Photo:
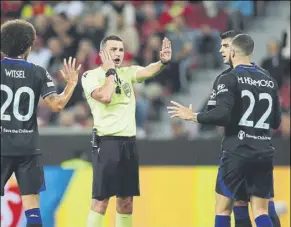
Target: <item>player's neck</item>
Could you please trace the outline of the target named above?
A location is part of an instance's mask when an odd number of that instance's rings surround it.
[[[253,64],[248,60],[239,60],[241,61],[233,62],[232,66],[233,64],[233,68],[237,67],[239,65],[253,66]]]

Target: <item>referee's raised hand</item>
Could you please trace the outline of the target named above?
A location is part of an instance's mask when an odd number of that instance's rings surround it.
[[[171,43],[169,39],[165,37],[163,40],[162,44],[162,48],[160,52],[160,59],[162,62],[162,63],[166,64],[170,62],[171,61],[172,55]]]
[[[68,64],[66,59],[65,58],[63,62],[64,66],[64,71],[62,70],[60,70],[61,73],[64,78],[67,82],[67,83],[72,84],[77,84],[78,80],[78,78],[79,72],[81,68],[81,64],[80,63],[77,69],[76,69],[75,65],[76,61],[76,57],[75,59],[74,57],[72,62],[72,57],[70,57],[68,61]]]
[[[102,67],[106,72],[109,69],[113,68],[114,70],[115,68],[115,66],[114,61],[113,61],[111,56],[109,52],[104,49],[100,51],[100,54],[102,62]]]

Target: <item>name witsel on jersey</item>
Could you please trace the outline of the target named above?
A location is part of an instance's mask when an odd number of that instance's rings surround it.
[[[274,86],[275,86],[273,81],[269,80],[255,80],[249,77],[236,77],[238,78],[238,82],[242,84],[247,84],[255,86],[264,87],[274,88]]]
[[[5,69],[6,76],[14,78],[25,78],[24,71],[25,70],[9,70]]]

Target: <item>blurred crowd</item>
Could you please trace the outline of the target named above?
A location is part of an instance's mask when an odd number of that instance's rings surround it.
[[[138,64],[144,66],[159,60],[159,52],[164,35],[172,41],[172,63],[158,76],[134,87],[137,101],[136,116],[138,130],[142,135],[148,121],[160,121],[160,111],[164,106],[164,97],[176,93],[188,91],[189,82],[195,79],[195,70],[199,68],[207,68],[220,69],[222,65],[222,59],[219,53],[220,43],[220,33],[230,29],[246,30],[250,21],[257,17],[263,17],[268,2],[260,1],[123,1],[1,1],[1,23],[12,18],[23,18],[34,24],[37,32],[37,39],[28,60],[29,61],[42,66],[51,74],[57,87],[58,92],[62,92],[65,84],[59,70],[62,68],[63,59],[72,56],[76,57],[78,64],[82,64],[82,72],[98,67],[102,63],[99,56],[100,42],[106,35],[114,34],[122,37],[125,47],[125,55],[123,65]],[[79,83],[65,110],[57,114],[51,112],[41,99],[39,106],[38,119],[40,127],[52,126],[73,127],[79,128],[92,127],[92,117],[84,96],[81,84]],[[290,98],[288,94],[290,90],[290,79],[290,68],[285,67],[288,58],[290,63],[290,28],[284,34],[281,42],[271,41],[268,45],[268,55],[261,65],[268,70],[277,80],[281,88],[282,104],[286,113],[290,113]],[[173,126],[173,134],[177,130],[177,137],[184,132],[176,122]]]

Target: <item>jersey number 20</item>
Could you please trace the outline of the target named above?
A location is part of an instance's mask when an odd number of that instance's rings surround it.
[[[1,107],[1,120],[7,121],[11,121],[11,116],[8,114],[4,114],[7,109],[12,102],[13,101],[13,113],[16,119],[20,121],[28,121],[32,117],[34,110],[34,104],[35,96],[34,92],[31,88],[27,87],[20,87],[20,88],[16,90],[14,97],[14,102],[13,99],[13,92],[9,86],[1,84],[1,91],[3,91],[7,93],[7,98],[6,100]],[[22,93],[27,93],[29,96],[29,103],[28,108],[29,106],[28,112],[26,115],[22,115],[19,111],[20,99]]]
[[[272,109],[272,104],[273,106],[272,100],[273,102],[271,95],[270,95],[267,93],[260,93],[259,96],[259,100],[265,99],[268,100],[268,107],[266,111],[261,117],[258,121],[254,127],[254,121],[248,120],[247,119],[251,114],[253,111],[255,104],[255,99],[253,93],[248,90],[242,90],[241,97],[247,96],[250,100],[250,104],[246,111],[243,115],[239,123],[239,125],[244,126],[257,128],[264,129],[269,129],[270,127],[268,123],[265,123],[265,122],[271,113]]]

